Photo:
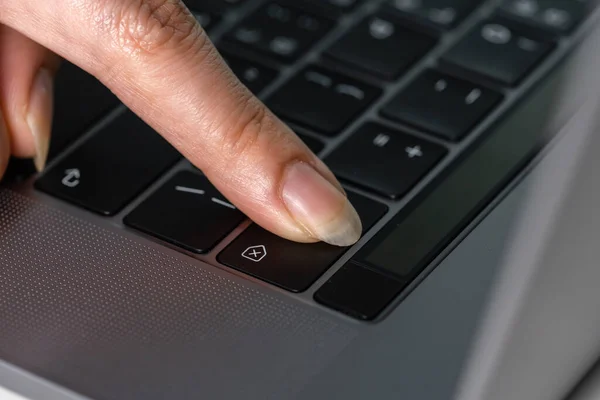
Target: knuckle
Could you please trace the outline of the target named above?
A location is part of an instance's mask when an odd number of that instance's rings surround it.
[[[248,157],[252,157],[255,149],[259,148],[266,136],[271,136],[272,128],[274,124],[272,116],[265,106],[255,96],[247,95],[241,102],[240,111],[240,115],[236,123],[232,124],[226,132],[223,138],[222,154],[225,154],[228,160],[232,162],[242,161]]]
[[[116,0],[106,2],[112,6],[109,11],[111,35],[119,52],[134,56],[141,56],[161,54],[165,51],[184,51],[190,49],[194,46],[203,45],[207,40],[204,32],[195,19],[180,0]],[[102,11],[106,15],[106,10]]]

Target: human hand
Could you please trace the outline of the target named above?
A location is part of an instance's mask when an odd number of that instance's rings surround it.
[[[0,11],[0,98],[4,122],[0,121],[0,178],[11,155],[34,158],[37,168],[42,170],[47,156],[51,128],[53,75],[59,64],[59,55],[94,75],[109,88],[132,110],[163,136],[206,175],[219,190],[246,215],[265,228],[288,239],[301,242],[323,241],[342,246],[353,244],[361,234],[361,222],[333,174],[301,141],[234,77],[196,20],[179,0],[5,0]]]

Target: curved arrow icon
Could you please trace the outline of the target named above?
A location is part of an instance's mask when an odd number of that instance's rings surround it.
[[[65,171],[65,175],[61,182],[63,185],[68,187],[73,188],[79,185],[80,183],[81,173],[79,169],[68,169]]]

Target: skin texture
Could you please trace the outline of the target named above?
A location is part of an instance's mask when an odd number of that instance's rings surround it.
[[[52,78],[62,56],[95,76],[114,92],[123,102],[170,142],[194,164],[202,170],[216,187],[243,212],[263,227],[288,239],[303,242],[325,241],[342,246],[351,244],[358,240],[361,230],[360,221],[333,174],[299,139],[235,78],[193,16],[179,0],[2,0],[0,10],[0,99],[5,124],[0,127],[0,177],[9,154],[20,157],[33,157],[39,170],[44,166],[49,141],[52,110]]]

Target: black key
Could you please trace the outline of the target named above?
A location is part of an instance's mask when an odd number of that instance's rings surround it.
[[[8,184],[19,183],[23,182],[28,178],[32,176],[37,172],[34,164],[31,159],[25,159],[21,158],[11,157],[9,160],[8,166],[6,170],[0,180],[0,186],[3,184]]]
[[[400,20],[387,14],[380,13],[368,18],[351,30],[329,49],[326,54],[337,60],[389,80],[396,78],[426,54],[435,44],[435,39],[403,28]]]
[[[303,135],[298,135],[302,140],[313,152],[314,153],[318,155],[324,148],[324,144],[319,140],[314,138]]]
[[[318,131],[328,135],[336,135],[363,111],[380,95],[381,91],[358,81],[311,66],[292,79],[266,101],[274,112],[283,118]]]
[[[257,225],[253,224],[245,231],[228,247],[218,257],[220,262],[231,267],[268,282],[294,292],[304,291],[328,269],[347,249],[330,245],[323,243],[305,244],[288,241],[268,232]],[[349,198],[357,210],[363,223],[364,233],[388,211],[386,206],[349,192]]]
[[[36,187],[45,192],[97,213],[108,215],[114,215],[180,158],[180,154],[148,126],[128,111],[92,137],[64,158],[36,182]]]
[[[227,36],[227,40],[248,46],[253,49],[260,51],[283,62],[292,62],[305,53],[332,28],[333,24],[331,20],[318,16],[311,12],[302,10],[294,6],[284,5],[277,2],[269,2],[244,21]]]
[[[415,137],[388,129],[372,122],[363,126],[329,156],[324,160],[337,176],[344,179],[392,198],[397,198],[403,195],[434,167],[447,152],[444,148]]]
[[[316,301],[327,306],[358,319],[367,320],[374,320],[380,313],[400,292],[406,286],[405,282],[387,277],[375,271],[362,267],[351,262],[345,265],[324,284],[316,293],[314,297]]]
[[[502,96],[490,90],[463,80],[453,78],[435,71],[429,70],[420,76],[383,108],[382,113],[385,117],[405,123],[454,141],[461,139],[476,124],[500,101]]]
[[[389,0],[388,7],[399,15],[422,26],[438,31],[445,30],[452,28],[459,24],[463,20],[483,2],[482,0]]]
[[[206,253],[245,220],[245,216],[224,198],[210,183],[206,177],[190,172],[181,172],[164,185],[126,217],[124,221],[127,225],[193,252],[200,253]]]
[[[509,86],[515,86],[551,51],[552,45],[519,33],[506,25],[496,21],[491,21],[478,26],[444,56],[443,61],[451,65],[466,69]]]
[[[276,78],[278,74],[277,70],[265,67],[257,63],[234,56],[233,56],[228,53],[222,53],[222,55],[232,70],[240,80],[243,83],[254,93],[258,94]]]
[[[306,0],[310,3],[322,8],[325,12],[332,15],[332,16],[337,17],[345,13],[347,13],[355,9],[356,7],[364,2],[364,0]]]
[[[92,76],[72,64],[65,61],[61,66],[55,79],[54,115],[49,153],[49,160],[51,160],[95,123],[120,104],[119,100],[108,89]]]
[[[567,34],[580,24],[587,12],[587,8],[592,6],[585,1],[569,0],[505,0],[501,10],[506,15],[529,26],[557,36]]]

